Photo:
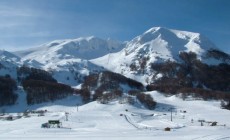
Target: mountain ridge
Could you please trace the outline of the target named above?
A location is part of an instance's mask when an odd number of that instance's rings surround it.
[[[230,88],[229,84],[230,55],[221,51],[210,41],[198,33],[187,32],[158,27],[154,27],[128,42],[123,43],[111,40],[104,40],[96,37],[92,37],[53,41],[42,45],[38,48],[29,49],[19,52],[15,52],[22,57],[20,58],[6,51],[0,51],[0,75],[2,78],[2,86],[5,79],[13,81],[19,85],[24,84],[23,89],[36,94],[39,92],[44,93],[43,88],[48,88],[44,96],[50,97],[47,95],[51,90],[54,94],[56,91],[52,88],[59,87],[63,90],[65,87],[71,89],[70,92],[75,91],[71,88],[78,88],[75,92],[86,98],[86,101],[90,101],[93,94],[101,96],[106,99],[118,95],[127,94],[121,89],[128,89],[127,93],[134,94],[141,91],[131,91],[136,88],[134,86],[126,87],[131,83],[139,83],[143,85],[143,93],[145,90],[157,90],[167,94],[183,94],[184,99],[192,93],[197,93],[191,96],[204,98],[208,97],[214,99],[220,99],[229,100],[228,95],[225,99],[225,92],[228,92]],[[51,79],[58,83],[50,83],[44,80]],[[129,79],[123,84],[122,79]],[[102,96],[105,92],[109,95]],[[93,84],[92,88],[87,85]],[[35,88],[30,89],[30,86],[34,86]],[[60,98],[66,96],[64,93]],[[47,85],[54,85],[51,88]],[[36,86],[40,90],[35,90]],[[32,82],[30,78],[34,78]],[[117,95],[113,95],[114,91]]]
[[[206,57],[210,50],[218,50],[218,48],[204,36],[197,33],[182,31],[175,30],[159,27],[153,27],[142,34],[136,37],[129,42],[127,44],[125,48],[119,52],[107,55],[90,61],[96,64],[102,66],[111,71],[122,74],[130,78],[134,79],[143,83],[148,84],[147,80],[155,74],[151,67],[152,63],[163,63],[168,61],[181,62],[181,60],[179,56],[181,52],[188,52],[186,53],[192,52],[196,54],[198,59],[207,64],[212,65],[217,65],[224,62],[213,57]]]
[[[123,44],[120,42],[108,39],[106,40],[102,39],[92,36],[84,38],[82,37],[75,39],[58,40],[54,41],[44,44],[39,47],[26,50],[22,51],[12,52],[15,54],[23,58],[22,59],[22,60],[33,59],[39,62],[45,64],[46,62],[44,61],[49,61],[57,59],[65,59],[76,58],[85,59],[87,60],[99,57],[111,52],[115,52],[120,50],[122,48]],[[94,53],[91,52],[93,51]]]
[[[74,79],[80,75],[83,77],[93,72],[98,72],[102,70],[107,70],[121,74],[129,78],[136,80],[145,84],[148,84],[148,78],[156,73],[151,68],[152,63],[160,63],[170,61],[180,62],[179,54],[182,52],[192,52],[196,54],[199,60],[210,65],[217,65],[221,63],[230,63],[228,59],[228,54],[226,54],[225,59],[218,59],[221,53],[218,54],[212,53],[215,57],[208,55],[209,50],[219,50],[214,44],[205,37],[199,33],[170,29],[162,27],[153,27],[146,31],[142,34],[134,38],[130,41],[122,42],[116,41],[109,39],[101,39],[93,36],[87,37],[82,37],[75,39],[56,40],[41,45],[40,47],[28,49],[21,51],[13,52],[13,54],[19,56],[17,60],[19,64],[42,69],[52,72],[56,79],[59,79],[59,82],[67,83],[71,85],[75,85],[78,83]],[[71,81],[71,77],[75,77]]]

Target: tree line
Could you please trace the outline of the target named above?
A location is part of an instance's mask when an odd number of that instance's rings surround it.
[[[0,76],[0,106],[7,105],[11,105],[15,104],[16,101],[18,97],[18,95],[14,93],[17,89],[17,84],[15,80],[13,79],[8,75],[4,76]]]
[[[115,73],[107,71],[106,71],[96,74],[92,74],[88,76],[86,76],[83,84],[82,85],[81,90],[77,90],[76,92],[80,94],[82,97],[84,102],[88,102],[92,100],[95,101],[95,100],[99,102],[99,103],[106,104],[114,100],[126,100],[125,102],[129,103],[130,104],[134,104],[136,99],[137,100],[147,108],[150,109],[154,109],[156,105],[156,103],[152,97],[148,94],[145,94],[140,91],[144,91],[144,87],[141,83],[131,79],[125,77],[125,76]],[[129,87],[128,95],[124,94],[124,92],[128,92],[122,88],[121,84],[129,86],[127,87]]]
[[[83,97],[83,99],[90,100],[88,99],[97,100],[101,99],[100,100],[104,99],[111,100],[115,98],[121,97],[124,89],[123,89],[121,85],[126,85],[133,89],[138,89],[143,90],[144,88],[144,87],[141,83],[131,79],[125,77],[125,76],[115,73],[107,71],[103,71],[103,72],[96,74],[92,74],[88,76],[85,77],[84,82],[82,85],[82,90],[80,90],[80,93]],[[91,96],[90,92],[94,92],[94,93],[91,98]]]
[[[26,98],[28,106],[29,105],[36,104],[44,102],[55,101],[55,100],[64,98],[72,94],[73,93],[73,89],[70,86],[59,83],[50,82],[37,80],[29,79],[31,80],[24,80],[22,84],[23,87],[27,94]]]
[[[153,90],[157,90],[164,93],[173,94],[177,94],[181,93],[183,98],[185,98],[188,96],[192,96],[202,98],[206,100],[211,99],[222,99],[230,102],[230,65],[227,63],[222,63],[218,65],[208,65],[201,62],[197,57],[195,53],[191,52],[181,52],[179,56],[180,57],[181,63],[174,62],[168,61],[165,63],[156,63],[152,64],[151,68],[156,72],[155,76],[160,73],[162,74],[162,77],[157,79],[153,75],[154,82],[146,87],[149,91]],[[224,55],[225,60],[227,61],[227,56]]]
[[[55,101],[55,100],[64,98],[72,94],[74,90],[69,86],[64,84],[58,83],[56,79],[53,78],[51,74],[46,71],[39,69],[23,66],[19,68],[18,69],[18,79],[21,84],[26,92],[26,96],[27,104],[29,105],[36,104],[44,102]]]

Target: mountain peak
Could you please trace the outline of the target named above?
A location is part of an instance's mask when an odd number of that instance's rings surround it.
[[[142,36],[146,35],[147,34],[156,34],[164,36],[171,33],[171,34],[175,34],[178,37],[182,39],[190,38],[193,39],[198,38],[202,35],[199,33],[198,33],[186,31],[179,30],[166,28],[164,27],[153,27],[143,33]]]
[[[142,35],[138,36],[128,43],[127,47],[126,48],[126,54],[129,54],[135,51],[139,51],[148,50],[153,53],[153,52],[157,52],[158,53],[163,55],[161,56],[168,56],[165,58],[170,58],[174,60],[177,59],[178,53],[182,51],[189,52],[193,52],[197,54],[200,59],[204,52],[212,48],[216,48],[216,46],[210,41],[199,33],[170,29],[162,27],[153,27],[142,34]]]
[[[153,27],[149,29],[143,33],[143,35],[148,34],[166,34],[170,32],[176,34],[178,37],[183,38],[186,36],[186,37],[193,38],[197,38],[202,35],[199,33],[187,31],[179,30],[175,29],[171,29],[164,27]]]
[[[144,32],[147,33],[154,32],[159,30],[164,27],[153,27]]]
[[[74,39],[69,39],[73,41],[73,40],[76,41],[86,41],[99,40],[103,40],[99,38],[94,36],[88,36],[86,37],[81,37]]]
[[[153,27],[144,32],[144,34],[150,33],[161,32],[168,31],[172,30],[164,27],[157,26],[159,27]]]

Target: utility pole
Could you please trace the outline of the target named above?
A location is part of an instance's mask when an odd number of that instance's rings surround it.
[[[201,119],[197,121],[201,123],[201,126],[205,125],[203,123],[206,121],[202,119]]]
[[[171,121],[173,121],[172,118],[173,113],[173,109],[176,109],[171,107],[170,109],[171,113]]]
[[[66,112],[65,113],[66,121],[68,121],[68,114],[70,113]]]

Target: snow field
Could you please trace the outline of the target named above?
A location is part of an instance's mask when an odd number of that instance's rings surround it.
[[[80,98],[77,96],[69,97],[65,99],[57,101],[53,103],[49,103],[31,106],[24,106],[24,108],[40,110],[47,110],[48,112],[43,116],[31,115],[31,117],[18,119],[11,121],[0,120],[0,139],[6,140],[15,139],[43,139],[47,140],[58,139],[96,139],[94,140],[103,139],[126,139],[130,140],[143,139],[161,139],[165,140],[169,139],[188,140],[202,139],[209,140],[230,139],[230,123],[227,116],[230,116],[230,112],[227,110],[220,109],[220,102],[216,101],[186,101],[174,96],[166,97],[157,92],[147,92],[151,94],[158,103],[156,110],[147,110],[140,106],[133,106],[125,104],[120,104],[116,101],[106,104],[100,104],[95,101],[87,104],[82,104]],[[60,120],[62,123],[62,128],[41,128],[41,124],[46,122],[49,120]],[[199,118],[208,121],[218,121],[217,126],[209,126],[208,123],[204,123],[204,126],[200,126]],[[17,106],[13,106],[11,109],[5,111],[11,111],[10,115],[16,115],[18,112],[11,112],[16,110]],[[171,132],[164,131],[165,127],[171,127]],[[171,120],[171,113],[170,108],[174,108],[172,115],[173,122]],[[69,113],[67,122],[65,112]],[[21,105],[21,111],[24,105]],[[193,124],[190,120],[193,119]]]

